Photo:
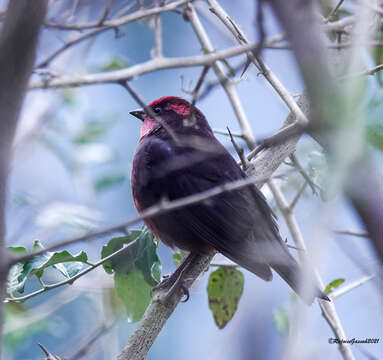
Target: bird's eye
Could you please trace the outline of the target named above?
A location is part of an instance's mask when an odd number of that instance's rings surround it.
[[[156,107],[153,109],[154,113],[159,114],[163,111],[162,110],[160,107]]]

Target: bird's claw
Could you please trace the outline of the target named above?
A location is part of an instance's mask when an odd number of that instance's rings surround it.
[[[185,303],[189,300],[190,296],[190,294],[189,289],[182,283],[184,282],[181,282],[180,286],[180,290],[181,289],[183,293],[183,297],[180,301],[184,303]]]
[[[170,296],[177,290],[181,290],[182,292],[182,297],[181,302],[186,302],[190,299],[190,294],[188,289],[184,282],[181,278],[181,276],[176,277],[172,275],[166,275],[162,277],[162,281],[157,285],[152,288],[152,292],[159,291],[164,291],[166,294],[166,296]]]

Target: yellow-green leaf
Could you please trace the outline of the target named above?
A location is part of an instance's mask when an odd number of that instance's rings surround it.
[[[332,290],[338,287],[345,282],[345,279],[343,278],[339,278],[330,282],[326,287],[324,291],[325,294],[329,294]]]
[[[244,275],[238,270],[231,267],[219,267],[218,269],[210,274],[208,288],[209,307],[213,314],[216,324],[220,329],[224,328],[234,315],[237,309],[238,304],[243,292],[244,282]]]

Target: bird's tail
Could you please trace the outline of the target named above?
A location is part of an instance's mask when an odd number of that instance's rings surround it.
[[[291,255],[288,251],[285,244],[281,243],[275,248],[279,248],[280,255],[271,257],[276,260],[269,263],[269,264],[289,285],[302,299],[306,304],[311,305],[315,297],[330,301],[330,300],[319,288],[313,271],[309,265],[307,264],[300,265]]]

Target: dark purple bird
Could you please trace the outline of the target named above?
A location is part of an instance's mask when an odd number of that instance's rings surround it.
[[[272,278],[271,267],[309,304],[317,297],[328,300],[315,284],[312,274],[308,276],[311,281],[312,291],[301,291],[299,286],[302,273],[301,267],[290,254],[279,233],[275,217],[262,194],[253,184],[235,191],[225,192],[202,202],[144,220],[148,228],[169,247],[182,249],[195,254],[205,254],[216,250],[246,269],[269,282]],[[164,199],[171,201],[202,192],[222,184],[242,179],[247,177],[230,154],[215,137],[204,115],[186,100],[176,97],[162,97],[149,105],[158,120],[151,119],[143,110],[134,111],[130,113],[143,121],[138,148],[134,156],[132,174],[132,188],[134,203],[139,213]]]

